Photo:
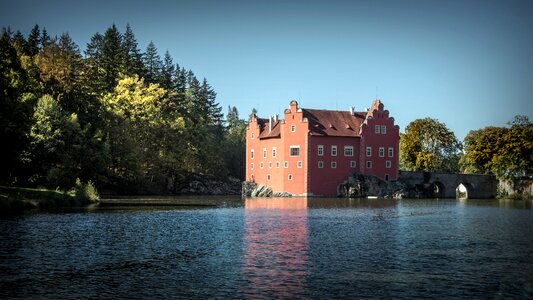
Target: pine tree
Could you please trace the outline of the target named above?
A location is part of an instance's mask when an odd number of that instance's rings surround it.
[[[85,62],[85,70],[86,84],[88,88],[88,94],[100,95],[104,92],[105,88],[104,77],[104,73],[102,61],[102,52],[103,36],[99,33],[95,33],[91,38],[90,42],[87,44],[85,52],[86,57]]]
[[[46,28],[43,27],[40,43],[41,43],[41,48],[43,48],[47,46],[51,43],[52,39],[51,38],[48,34]]]
[[[126,75],[130,76],[135,75],[143,76],[144,74],[142,58],[142,55],[138,47],[138,44],[131,28],[129,24],[127,24],[125,33],[124,33],[122,46],[123,52],[123,56],[124,60],[122,68],[122,72]]]
[[[161,59],[157,51],[155,44],[151,40],[147,47],[146,52],[144,56],[144,67],[146,71],[145,75],[145,79],[147,83],[159,83],[161,78],[162,64]]]
[[[28,52],[30,56],[34,56],[39,52],[40,48],[41,32],[39,27],[36,23],[32,29],[28,37],[27,43],[28,47]]]
[[[107,29],[103,37],[101,48],[101,66],[104,71],[104,76],[103,80],[106,92],[112,91],[116,85],[121,70],[121,66],[124,60],[124,53],[122,50],[122,36],[114,24]]]
[[[171,90],[173,85],[175,72],[172,58],[168,50],[165,52],[161,78],[162,76],[161,86],[168,90]]]

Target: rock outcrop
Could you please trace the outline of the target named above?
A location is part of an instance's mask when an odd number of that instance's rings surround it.
[[[274,193],[272,189],[269,187],[252,182],[243,182],[242,185],[242,198],[249,197],[292,197],[292,194],[285,192],[276,192]]]
[[[391,198],[400,199],[410,196],[406,186],[400,182],[396,181],[385,181],[371,175],[353,174],[348,179],[348,180],[338,186],[338,194],[340,197],[355,198],[365,198],[371,196],[382,198]]]

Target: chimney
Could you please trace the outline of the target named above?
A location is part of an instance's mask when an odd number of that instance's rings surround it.
[[[350,115],[352,115],[353,117],[354,113],[354,107],[350,107],[349,109],[350,113]]]
[[[273,117],[271,115],[269,118],[269,132],[273,131],[272,130]]]
[[[274,122],[277,122],[278,120],[278,115],[276,115],[278,114],[274,115]]]

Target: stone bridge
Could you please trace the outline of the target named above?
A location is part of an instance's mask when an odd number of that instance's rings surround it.
[[[400,176],[398,181],[408,186],[414,187],[419,191],[423,193],[425,197],[444,198],[455,198],[457,188],[462,184],[466,190],[466,198],[496,198],[498,181],[494,175],[463,174],[453,173],[416,172],[400,171]]]

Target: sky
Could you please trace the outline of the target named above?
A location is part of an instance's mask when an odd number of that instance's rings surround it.
[[[297,100],[303,108],[346,110],[351,106],[361,112],[377,98],[381,100],[403,132],[410,121],[420,118],[431,117],[443,122],[462,140],[469,131],[489,126],[504,126],[517,114],[526,115],[533,120],[533,1],[452,0],[446,1],[423,0],[411,1],[282,1],[276,0],[220,1],[114,1],[31,0],[1,1],[0,26],[22,31],[25,37],[36,23],[54,37],[67,31],[83,52],[91,36],[98,32],[102,33],[114,23],[122,33],[129,23],[143,52],[152,40],[162,56],[168,50],[175,62],[192,71],[200,78],[206,78],[218,94],[217,99],[226,113],[228,105],[236,106],[244,119],[255,107],[260,117],[283,113],[291,100]]]

